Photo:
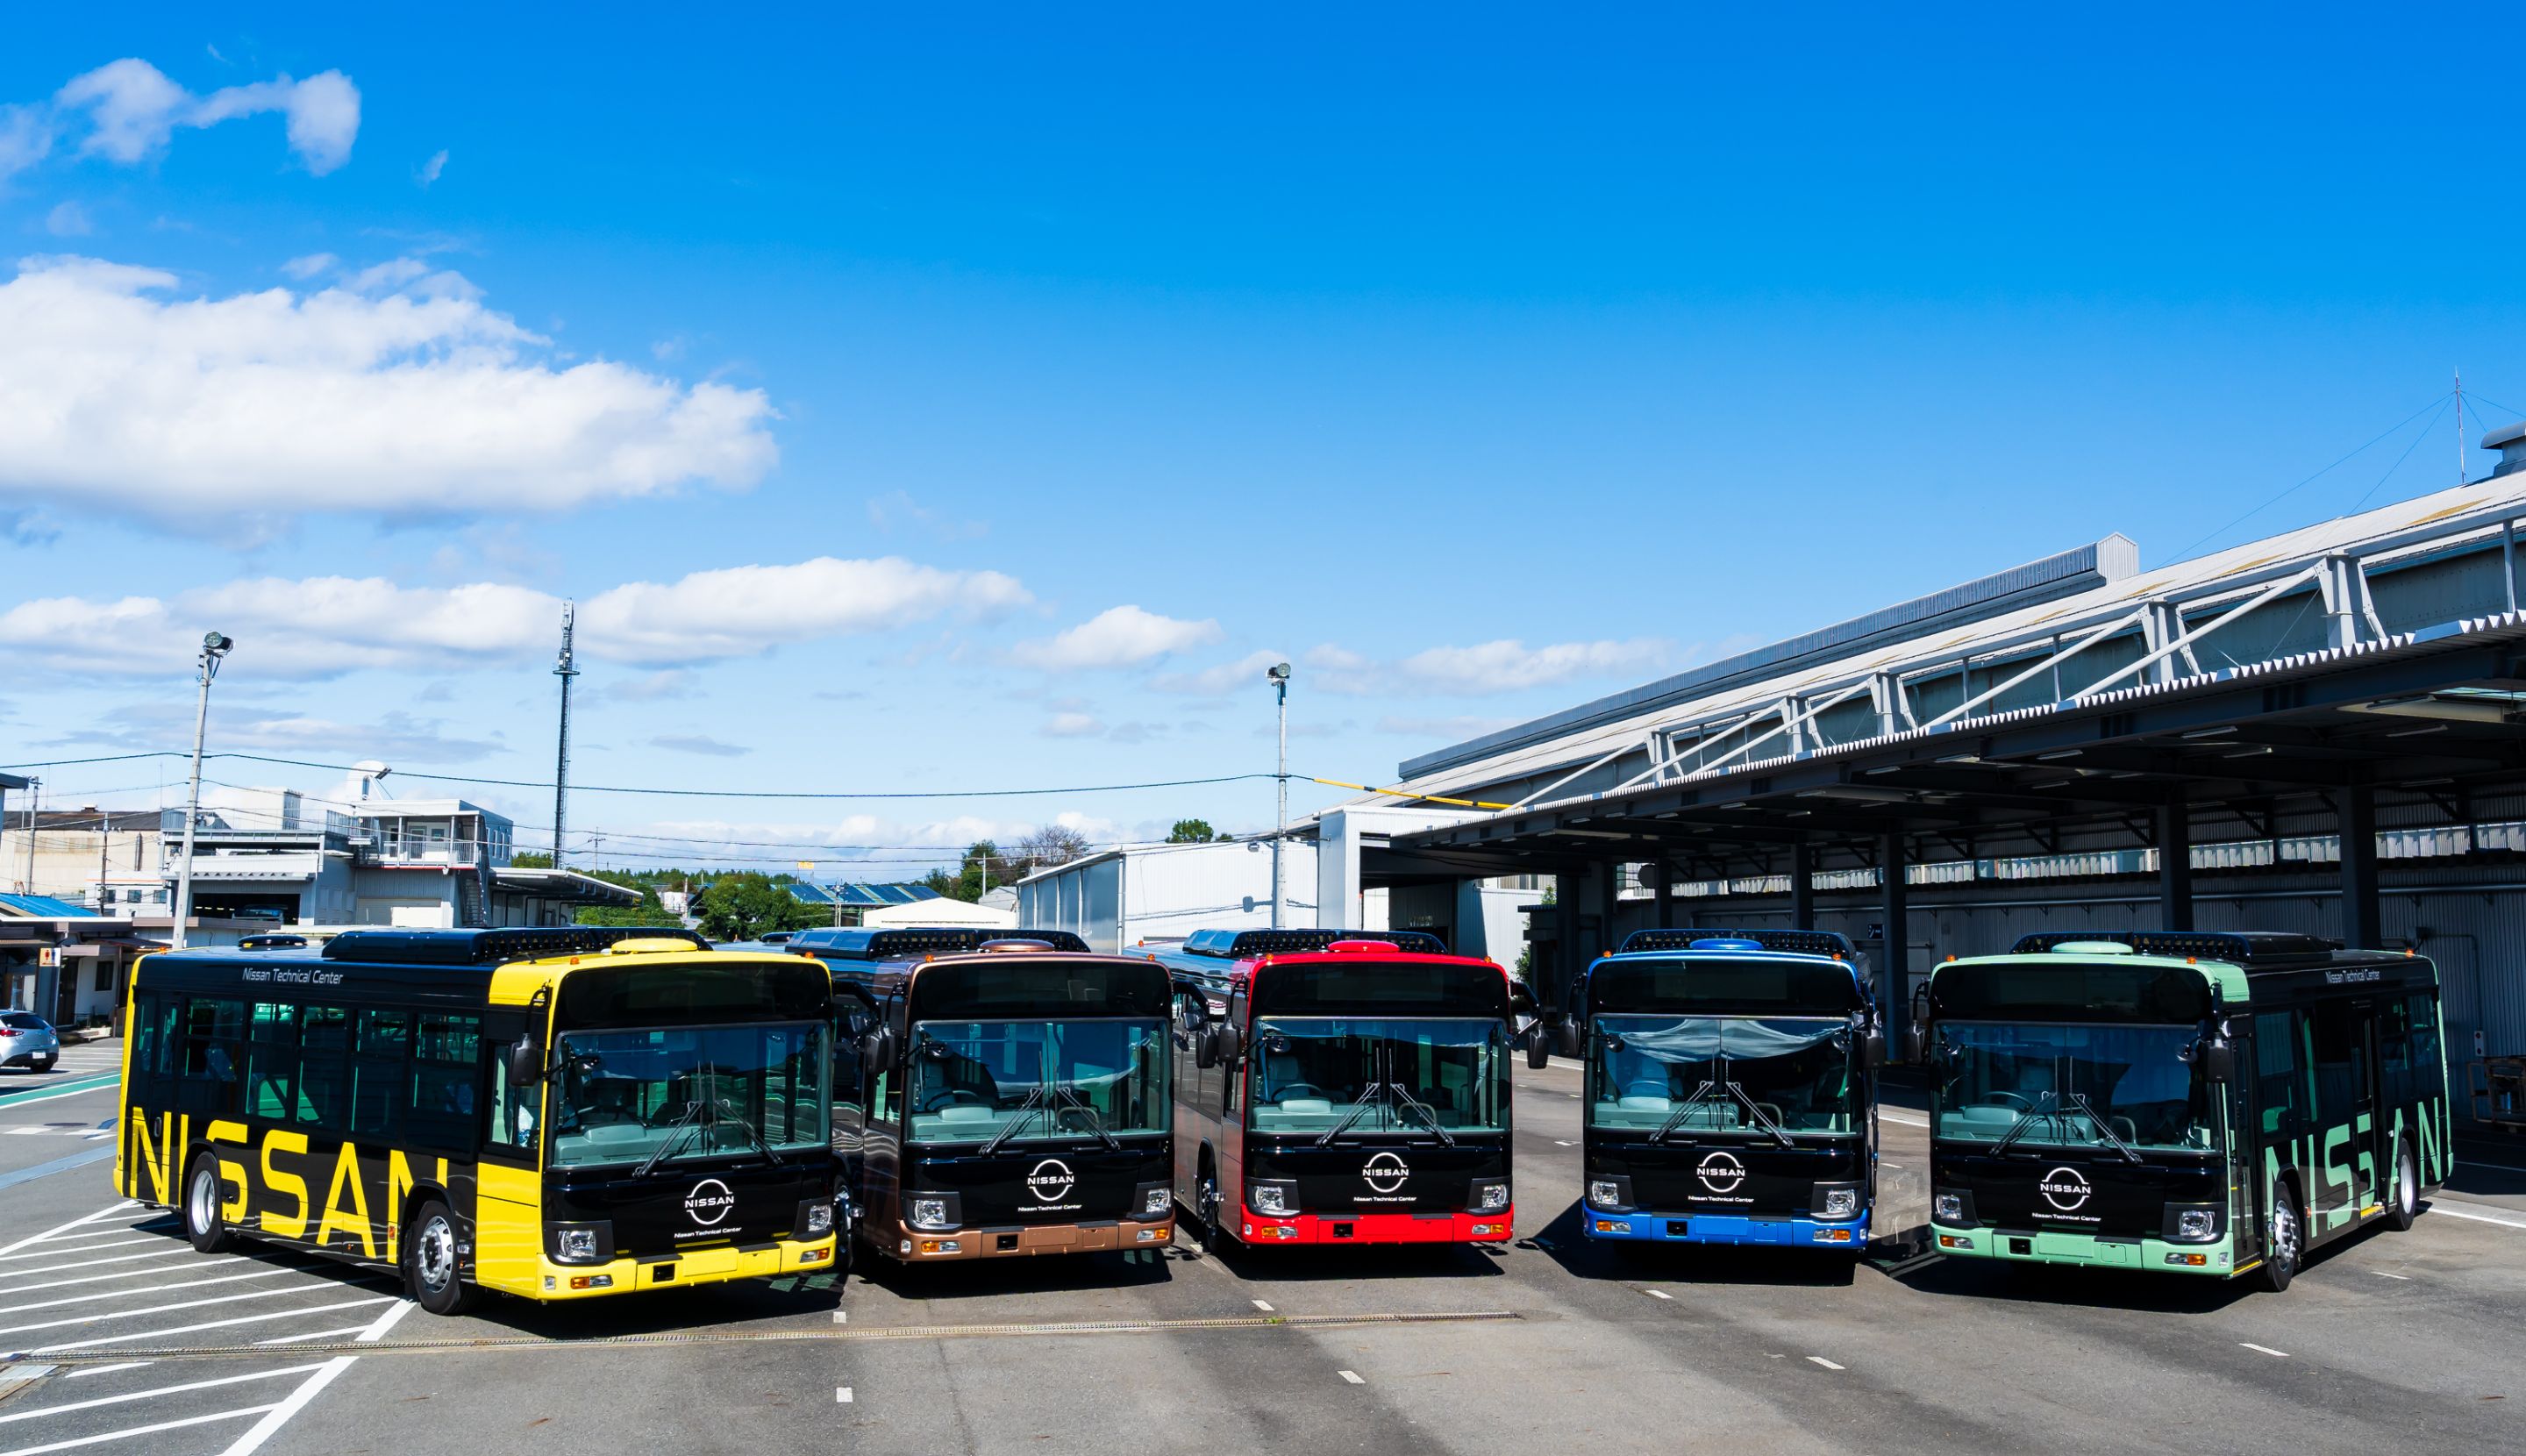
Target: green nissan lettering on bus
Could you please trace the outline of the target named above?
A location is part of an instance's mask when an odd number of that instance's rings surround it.
[[[144,956],[131,978],[115,1183],[126,1198],[177,1210],[194,1247],[213,1252],[239,1234],[399,1269],[414,1299],[434,1313],[455,1313],[480,1288],[550,1301],[832,1268],[835,1162],[830,1143],[830,979],[821,964],[789,955],[718,953],[683,931],[560,928],[477,930],[352,930],[312,948],[178,950]]]
[[[2254,1273],[2270,1290],[2285,1289],[2312,1249],[2376,1222],[2405,1230],[2453,1166],[2438,979],[2431,961],[2400,951],[2344,950],[2297,933],[2140,932],[2028,935],[2009,954],[1945,962],[1928,980],[1920,1044],[1932,1078],[1932,1238],[1942,1254],[2229,1277]]]

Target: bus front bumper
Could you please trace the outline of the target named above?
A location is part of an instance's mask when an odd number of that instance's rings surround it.
[[[1260,1215],[1248,1209],[1241,1211],[1239,1238],[1259,1247],[1291,1244],[1462,1243],[1508,1240],[1515,1220],[1512,1207],[1487,1213],[1305,1215],[1279,1217]]]
[[[1671,1215],[1653,1212],[1606,1213],[1582,1207],[1582,1230],[1589,1237],[1643,1241],[1825,1248],[1850,1251],[1865,1248],[1870,1236],[1867,1217],[1830,1222],[1795,1216],[1765,1217],[1698,1214]]]
[[[594,1265],[566,1265],[538,1257],[536,1298],[551,1300],[595,1297],[628,1292],[795,1273],[810,1274],[833,1269],[835,1260],[836,1240],[831,1236],[811,1241],[783,1240],[767,1245],[703,1249],[662,1258],[629,1256]]]
[[[1938,1252],[1949,1256],[2226,1277],[2241,1271],[2234,1267],[2233,1243],[2228,1236],[2209,1243],[2177,1243],[2150,1237],[2117,1238],[2057,1231],[1931,1226],[1931,1246]]]
[[[891,1233],[897,1257],[917,1263],[1058,1254],[1087,1253],[1164,1247],[1173,1240],[1173,1214],[1150,1221],[1107,1221],[1072,1224],[927,1230],[898,1223]]]

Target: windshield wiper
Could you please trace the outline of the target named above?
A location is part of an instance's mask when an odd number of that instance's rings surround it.
[[[1345,1112],[1344,1116],[1316,1139],[1315,1145],[1320,1147],[1330,1145],[1336,1138],[1358,1123],[1372,1107],[1384,1086],[1382,1081],[1373,1079]]]
[[[1046,1088],[1038,1082],[1023,1099],[1012,1120],[983,1145],[980,1151],[984,1155],[994,1154],[1021,1130],[1036,1113],[1043,1110]]]
[[[1704,1079],[1694,1093],[1675,1109],[1650,1135],[1647,1141],[1651,1143],[1662,1142],[1682,1125],[1694,1109],[1715,1087],[1715,1082]]]
[[[769,1142],[751,1122],[739,1114],[721,1112],[714,1119],[714,1125],[722,1121],[733,1123],[741,1129],[755,1147],[776,1167],[786,1167],[786,1161]]]
[[[1740,1083],[1732,1080],[1728,1084],[1728,1089],[1736,1100],[1753,1119],[1758,1127],[1780,1140],[1783,1146],[1795,1148],[1795,1140],[1776,1121],[1762,1111],[1761,1107],[1746,1094]]]
[[[646,1178],[682,1140],[684,1135],[693,1130],[704,1107],[713,1104],[706,1098],[689,1102],[685,1111],[670,1128],[670,1137],[634,1170],[633,1178]]]
[[[2139,1154],[2112,1131],[2103,1118],[2095,1111],[2086,1094],[2073,1092],[2070,1098],[2071,1104],[2088,1117],[2102,1136],[2129,1162],[2137,1165],[2143,1161]]]
[[[1994,1144],[1990,1151],[1995,1155],[2003,1152],[2031,1126],[2038,1117],[2047,1115],[2047,1109],[2057,1110],[2057,1100],[2054,1093],[2047,1090],[2011,1126]]]
[[[1434,1111],[1415,1097],[1398,1083],[1389,1081],[1388,1088],[1399,1105],[1405,1109],[1419,1114],[1422,1120],[1446,1147],[1456,1146],[1455,1140],[1440,1124]]]
[[[1060,1098],[1071,1108],[1082,1114],[1087,1121],[1089,1130],[1111,1150],[1119,1151],[1121,1147],[1119,1140],[1105,1126],[1100,1115],[1068,1084],[1057,1084],[1052,1087],[1053,1094]]]

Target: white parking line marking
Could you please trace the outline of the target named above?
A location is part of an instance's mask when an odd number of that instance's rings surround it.
[[[1578,1144],[1568,1140],[1554,1139],[1555,1146],[1566,1147],[1570,1147]]]
[[[834,1313],[834,1323],[838,1325],[847,1324],[847,1311],[838,1309]]]
[[[1346,1369],[1337,1372],[1344,1381],[1353,1384],[1365,1384],[1364,1380],[1354,1372]]]
[[[287,1287],[202,1298],[155,1305],[143,1309],[96,1313],[0,1329],[0,1335],[14,1335],[39,1330],[140,1317],[236,1302],[291,1296],[312,1291],[310,1285]]]
[[[2396,1280],[2408,1281],[2410,1277],[2379,1271],[2370,1271],[2378,1277]]]
[[[132,1297],[136,1295],[268,1278],[292,1272],[284,1268],[273,1268],[247,1273],[176,1282],[170,1284],[144,1285],[122,1289],[88,1293],[0,1309],[0,1316],[12,1316],[30,1311],[80,1303]]]
[[[2428,1206],[2430,1213],[2441,1214],[2464,1220],[2490,1224],[2512,1229],[2526,1230],[2526,1222],[2498,1218],[2451,1205],[2443,1200],[2435,1199]]]
[[[148,1253],[113,1256],[109,1258],[82,1261],[53,1266],[45,1269],[5,1272],[11,1277],[25,1276],[39,1277],[76,1269],[91,1268],[164,1258],[176,1255],[193,1253],[188,1243],[177,1245]],[[131,1271],[136,1274],[155,1271]]]
[[[135,1203],[126,1200],[96,1212],[0,1246],[0,1257],[4,1257],[22,1248],[110,1216],[121,1210],[137,1207]]]
[[[142,1339],[157,1338],[214,1329],[393,1302],[395,1297],[389,1295],[346,1301],[334,1304],[239,1317],[137,1333],[128,1333],[46,1346],[36,1353],[55,1353]]]
[[[1251,1301],[1256,1309],[1263,1312],[1274,1312],[1274,1306],[1262,1299],[1255,1299]]]
[[[2285,1359],[2290,1357],[2284,1352],[2254,1343],[2240,1341],[2242,1347],[2261,1353],[2271,1357]]]
[[[384,1312],[356,1337],[356,1342],[367,1343],[377,1343],[398,1323],[417,1306],[413,1300],[402,1299]]]
[[[1830,1371],[1840,1372],[1845,1370],[1844,1366],[1819,1355],[1810,1355],[1805,1358],[1810,1362]]]
[[[266,1405],[207,1414],[72,1439],[20,1448],[7,1452],[0,1452],[0,1456],[42,1456],[47,1453],[157,1433],[163,1431],[251,1416],[275,1410],[276,1406]]]
[[[12,1291],[22,1293],[61,1287],[154,1277],[174,1270],[166,1268],[154,1267],[107,1274],[89,1275],[40,1283],[12,1285]],[[230,1255],[205,1259],[190,1268],[205,1269],[245,1261],[243,1256]],[[142,1285],[129,1292],[136,1292],[157,1286]]]
[[[2526,1174],[2526,1167],[2520,1167],[2483,1162],[2477,1159],[2467,1158],[2461,1160],[2459,1166],[2463,1169],[2482,1169],[2504,1172]]]
[[[849,1386],[838,1386],[836,1390],[836,1399],[837,1403],[845,1404],[854,1403],[853,1388]]]
[[[262,1408],[262,1419],[224,1450],[221,1456],[249,1456],[328,1384],[340,1372],[356,1362],[356,1356],[339,1356],[318,1368],[299,1387],[278,1404]]]
[[[259,1346],[273,1346],[349,1336],[357,1336],[369,1327],[361,1326],[336,1329],[289,1335],[259,1340],[254,1343]]]
[[[1642,1290],[1650,1297],[1662,1300],[1672,1300],[1673,1296],[1659,1289],[1649,1288]]]
[[[291,1375],[305,1374],[321,1367],[311,1364],[195,1381],[135,1392],[96,1398],[0,1416],[0,1425],[44,1418],[76,1411]]]
[[[12,1254],[0,1255],[0,1260],[18,1260],[56,1257],[64,1253],[83,1253],[98,1249],[136,1244],[168,1242],[163,1235],[144,1235],[142,1236],[82,1245],[75,1249],[43,1249]]]
[[[1928,1129],[1930,1122],[1926,1117],[1914,1117],[1906,1113],[1900,1113],[1881,1107],[1878,1111],[1878,1115],[1881,1119],[1897,1123],[1901,1125]]]
[[[152,1361],[131,1361],[88,1367],[66,1374],[63,1379],[79,1379],[102,1374],[113,1373],[141,1368],[158,1362]]]

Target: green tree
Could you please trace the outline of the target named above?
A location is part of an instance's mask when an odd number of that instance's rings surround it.
[[[513,868],[524,869],[548,869],[554,867],[551,853],[534,851],[518,851],[513,854],[511,864]]]
[[[631,907],[598,906],[582,908],[577,915],[579,925],[608,927],[648,927],[671,928],[682,927],[681,919],[666,909],[655,891],[643,888],[639,903]]]
[[[693,903],[703,935],[714,940],[753,940],[770,931],[798,929],[830,924],[831,910],[803,903],[769,877],[757,873],[745,872],[724,875],[712,882]]]
[[[994,841],[986,839],[974,842],[964,851],[958,871],[935,870],[925,878],[923,882],[946,897],[971,902],[977,902],[985,890],[1013,883],[1027,873],[1027,863],[1022,859],[1004,855]]]
[[[1198,817],[1176,821],[1164,842],[1172,844],[1231,841],[1235,836],[1224,832],[1216,832],[1207,821]]]

